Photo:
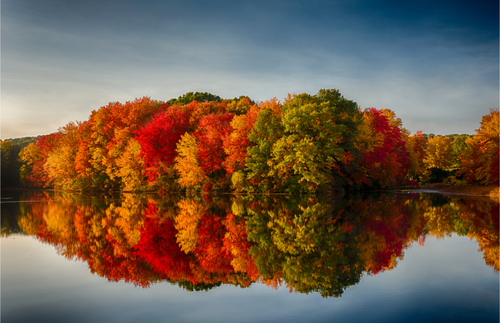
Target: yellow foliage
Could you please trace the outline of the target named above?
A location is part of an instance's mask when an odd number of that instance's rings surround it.
[[[195,137],[187,132],[181,138],[177,145],[177,150],[178,155],[175,159],[174,169],[179,173],[178,183],[183,187],[195,186],[205,181],[207,177],[200,165],[197,157],[198,147]]]
[[[356,137],[355,147],[364,153],[368,153],[373,152],[375,148],[381,146],[384,142],[384,135],[381,133],[374,133],[372,125],[374,117],[371,113],[363,113],[363,121],[358,127],[359,133]]]
[[[453,152],[451,140],[448,136],[436,136],[429,139],[427,144],[426,155],[424,162],[427,168],[438,168],[445,169],[449,167],[452,162]]]
[[[129,140],[125,150],[121,155],[116,161],[116,164],[118,168],[117,175],[122,178],[123,188],[124,191],[136,191],[140,189],[144,184],[144,178],[143,169],[144,161],[140,155],[141,151],[141,146],[135,139],[131,138]]]
[[[175,223],[175,227],[178,232],[176,236],[177,240],[181,248],[181,250],[187,253],[195,250],[198,238],[197,231],[198,224],[200,220],[206,212],[206,207],[196,201],[183,199],[178,204],[179,208],[179,212],[174,219]]]

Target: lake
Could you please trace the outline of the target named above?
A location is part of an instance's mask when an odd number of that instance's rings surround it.
[[[48,191],[2,191],[1,284],[1,322],[375,322],[499,322],[499,204],[486,199],[444,196],[430,193],[408,192],[326,198],[214,196],[160,196],[152,194],[109,196],[96,196]]]

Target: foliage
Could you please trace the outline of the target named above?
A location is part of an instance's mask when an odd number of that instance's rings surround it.
[[[0,140],[0,145],[1,151],[0,155],[1,167],[1,187],[5,188],[8,187],[18,187],[22,185],[21,180],[20,171],[22,166],[22,162],[19,158],[19,154],[21,150],[29,144],[35,142],[38,137],[25,137],[23,138],[17,138],[5,140]]]
[[[452,161],[452,167],[459,168],[461,167],[461,161],[460,157],[463,151],[467,149],[467,142],[466,144],[467,139],[471,137],[472,136],[466,135],[458,135],[454,136],[449,137],[453,138],[452,147],[453,154]]]
[[[136,139],[140,146],[140,154],[144,161],[145,165],[144,169],[150,183],[154,182],[159,176],[166,176],[169,172],[169,167],[172,165],[177,154],[176,150],[176,146],[181,137],[189,129],[189,119],[190,115],[187,109],[178,110],[168,109],[167,111],[158,113],[145,126],[138,130]]]
[[[206,180],[207,177],[198,160],[198,152],[199,148],[196,139],[193,135],[187,133],[183,135],[178,143],[176,148],[178,155],[175,159],[174,169],[179,173],[178,183],[183,187],[192,187],[201,183]]]
[[[202,117],[199,121],[198,129],[194,133],[199,149],[197,153],[200,163],[200,165],[204,172],[208,175],[222,169],[222,164],[226,158],[226,154],[223,148],[223,142],[227,141],[232,129],[231,124],[234,114],[226,112],[226,113],[209,114]]]
[[[49,153],[46,161],[44,165],[44,168],[48,175],[49,181],[53,184],[55,188],[68,189],[74,189],[77,176],[77,174],[75,167],[75,160],[79,143],[81,141],[78,130],[79,124],[72,122],[59,129],[54,147]]]
[[[253,185],[264,185],[266,189],[299,190],[303,192],[311,192],[320,187],[329,187],[339,183],[348,164],[344,163],[346,155],[352,154],[353,149],[352,141],[357,130],[357,123],[359,113],[356,103],[346,99],[336,90],[321,90],[315,95],[301,94],[288,97],[283,106],[274,100],[262,105],[253,129],[249,136],[249,140],[253,145],[249,151],[247,162],[248,177]]]
[[[60,134],[53,134],[49,135],[43,136],[34,143],[30,143],[20,151],[19,156],[20,160],[25,164],[21,168],[22,180],[25,185],[35,187],[41,187],[45,188],[53,186],[52,180],[55,178],[50,178],[48,173],[44,166],[52,149],[56,146],[56,142]]]
[[[446,169],[450,167],[452,163],[453,154],[453,150],[451,141],[449,137],[445,136],[435,136],[429,139],[427,143],[426,155],[424,159],[424,162],[427,168],[437,168]]]
[[[342,165],[341,161],[345,153],[350,152],[344,143],[349,142],[347,137],[357,112],[355,103],[344,99],[338,92],[334,90],[328,93],[322,92],[315,97],[305,94],[289,97],[282,108],[283,114],[281,120],[283,134],[273,147],[271,156],[272,170],[276,175],[285,180],[291,177],[297,177],[296,181],[308,189],[315,190],[319,187],[334,183],[337,176],[342,174],[340,169]]]
[[[305,94],[289,95],[283,102],[273,99],[257,104],[246,96],[225,100],[209,93],[190,92],[167,103],[144,97],[123,103],[112,102],[92,112],[88,120],[83,122],[70,122],[56,133],[38,138],[30,144],[30,139],[2,140],[2,185],[15,185],[18,172],[24,184],[29,186],[72,190],[129,191],[151,191],[170,192],[185,188],[207,192],[233,190],[237,192],[272,192],[309,194],[361,189],[390,188],[427,180],[430,173],[433,181],[442,178],[427,169],[456,170],[454,183],[466,178],[470,182],[498,185],[498,110],[494,110],[482,120],[475,136],[457,135],[447,136],[425,135],[418,131],[412,136],[404,127],[401,121],[392,110],[371,108],[362,110],[354,102],[343,97],[338,90],[322,90],[314,95]]]
[[[357,284],[363,275],[374,275],[394,269],[403,258],[406,249],[414,243],[424,244],[426,237],[444,238],[456,233],[476,240],[487,265],[499,271],[498,203],[464,198],[450,198],[439,195],[415,194],[354,197],[348,199],[288,198],[275,198],[217,200],[190,198],[175,199],[124,194],[121,199],[104,199],[51,191],[37,191],[24,199],[18,220],[20,229],[55,247],[59,254],[69,259],[77,259],[87,263],[91,272],[114,282],[123,281],[147,288],[155,282],[167,281],[191,290],[207,290],[222,283],[247,287],[257,280],[275,288],[283,284],[292,291],[303,293],[317,293],[325,297],[340,297],[348,287]]]
[[[408,136],[406,143],[406,149],[409,153],[409,157],[410,167],[408,173],[409,177],[418,179],[422,177],[425,171],[425,167],[424,160],[426,152],[425,153],[427,142],[423,135],[421,131],[417,131],[414,135]]]
[[[252,185],[263,191],[272,190],[278,188],[279,179],[271,173],[270,165],[267,163],[271,158],[271,153],[274,143],[280,138],[283,131],[281,123],[282,106],[280,102],[274,98],[265,102],[260,105],[260,109],[253,127],[248,137],[251,145],[247,151],[248,155],[246,162],[245,169],[248,174],[247,177]]]
[[[486,185],[499,185],[499,110],[490,110],[489,114],[482,117],[482,121],[480,122],[480,126],[473,137],[466,140],[467,148],[463,150],[460,158],[462,167],[459,173],[464,174],[469,182],[476,181]]]
[[[393,121],[394,114],[388,112],[371,108],[363,110],[363,122],[360,127],[360,134],[358,138],[357,144],[361,157],[360,165],[361,173],[357,181],[362,184],[375,185],[382,187],[389,187],[402,184],[408,173],[410,166],[410,155],[405,146],[404,133],[400,125],[400,121]]]
[[[222,165],[228,174],[231,174],[239,170],[244,170],[246,165],[246,160],[248,157],[248,150],[251,146],[251,143],[249,139],[249,135],[257,118],[259,111],[257,106],[253,104],[244,115],[236,115],[231,122],[232,131],[223,141],[223,147],[227,156]]]
[[[191,103],[192,101],[203,102],[208,101],[212,101],[221,102],[222,100],[219,96],[206,92],[189,92],[185,94],[180,96],[176,99],[171,99],[166,102],[169,105],[185,105]]]

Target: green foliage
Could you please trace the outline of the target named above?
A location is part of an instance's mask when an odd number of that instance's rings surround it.
[[[236,171],[238,172],[234,172],[231,176],[231,180],[233,188],[236,192],[240,192],[242,191],[244,187],[246,182],[245,177],[245,175],[243,171]]]
[[[31,143],[35,143],[38,137],[22,137],[24,138],[19,138],[4,140],[0,140],[1,152],[0,158],[1,164],[1,187],[5,188],[8,187],[17,187],[21,186],[21,179],[20,174],[22,166],[22,162],[19,158],[19,154],[22,149]]]
[[[208,101],[212,101],[221,102],[222,100],[219,96],[206,92],[189,92],[181,96],[179,96],[176,100],[175,98],[171,99],[166,102],[169,105],[183,105],[191,103],[192,101],[203,102]]]
[[[460,158],[461,153],[467,148],[466,140],[472,136],[466,135],[450,135],[452,136],[448,136],[452,139],[453,164],[456,167],[460,167],[461,163]]]
[[[281,110],[264,108],[259,114],[249,138],[254,145],[249,151],[247,162],[248,177],[254,185],[264,185],[271,189],[278,189],[284,191],[312,192],[321,187],[326,187],[340,181],[343,165],[341,161],[347,152],[354,152],[352,140],[356,133],[360,113],[355,102],[343,98],[337,90],[320,90],[317,95],[302,94],[288,97]]]
[[[264,105],[258,115],[253,128],[248,137],[252,145],[248,150],[248,157],[246,161],[246,166],[247,176],[253,186],[262,191],[272,190],[278,188],[281,180],[272,172],[271,161],[271,154],[274,144],[281,138],[283,131],[283,127],[281,123],[281,105],[274,101],[272,105]]]

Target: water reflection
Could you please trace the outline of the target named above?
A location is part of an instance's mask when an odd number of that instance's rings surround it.
[[[143,287],[162,281],[168,281],[188,290],[208,290],[221,284],[230,284],[246,287],[259,280],[272,287],[287,286],[291,291],[303,293],[317,292],[326,297],[338,297],[350,286],[357,284],[363,275],[375,275],[394,268],[403,259],[405,250],[413,243],[423,244],[428,236],[443,238],[455,233],[476,240],[487,265],[498,273],[499,267],[498,203],[425,194],[398,194],[369,197],[346,198],[330,201],[315,199],[282,199],[267,197],[252,200],[247,198],[169,197],[125,195],[120,199],[89,197],[74,194],[47,192],[38,192],[20,197],[26,203],[19,203],[17,224],[22,231],[54,246],[58,253],[69,259],[77,259],[87,262],[91,272],[113,281],[123,280]],[[12,218],[2,216],[2,235],[9,235]]]

